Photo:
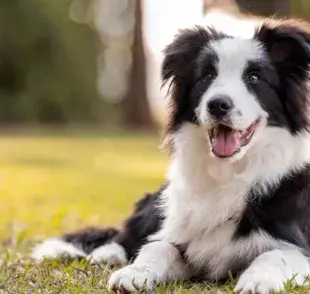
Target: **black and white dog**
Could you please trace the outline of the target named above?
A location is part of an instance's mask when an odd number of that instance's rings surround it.
[[[252,39],[233,38],[209,28],[198,27],[182,31],[166,49],[162,70],[163,82],[170,82],[171,110],[166,134],[171,140],[171,162],[166,186],[153,195],[146,195],[137,205],[133,216],[126,222],[123,231],[93,229],[67,235],[60,239],[49,239],[34,250],[34,258],[55,257],[65,254],[74,257],[87,257],[96,262],[104,260],[116,264],[124,264],[134,257],[134,262],[113,273],[109,281],[109,289],[132,291],[144,287],[150,290],[159,283],[196,277],[214,280],[226,279],[229,271],[240,276],[235,293],[268,293],[273,290],[281,289],[287,280],[292,279],[297,284],[303,284],[310,271],[309,247],[310,241],[310,87],[309,79],[310,59],[310,26],[303,22],[291,20],[283,21],[268,20],[258,28]]]

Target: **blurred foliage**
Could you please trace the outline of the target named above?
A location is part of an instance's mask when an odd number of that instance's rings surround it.
[[[62,130],[52,128],[38,131],[32,130],[15,131],[0,136],[0,192],[1,196],[0,207],[1,212],[0,219],[1,223],[0,232],[0,267],[1,265],[1,241],[14,246],[22,237],[28,240],[35,238],[57,235],[61,232],[66,232],[89,225],[118,225],[131,211],[134,203],[143,193],[157,189],[164,181],[164,172],[166,168],[167,160],[166,154],[158,151],[159,138],[149,133],[130,133],[126,132],[112,133],[84,128],[66,128]]]
[[[11,0],[0,2],[0,17],[1,21],[0,34],[0,122],[46,122],[51,123],[78,122],[95,122],[101,120],[111,121],[111,107],[98,97],[97,88],[97,66],[96,61],[100,44],[96,32],[88,26],[75,23],[69,17],[69,10],[70,0]]]
[[[101,122],[113,124],[120,121],[120,105],[113,105],[100,98],[97,89],[97,58],[104,45],[99,41],[97,33],[88,25],[74,22],[69,16],[69,8],[73,0],[10,0],[8,1],[0,1],[0,16],[1,20],[0,33],[0,123],[42,123]],[[275,13],[281,10],[289,2],[289,15],[306,19],[310,19],[310,0],[261,1],[238,0],[239,5],[244,3],[251,8],[273,2]],[[87,6],[93,0],[84,0]]]
[[[301,18],[305,19],[309,21],[310,19],[310,1],[308,0],[291,0],[291,12],[292,16]]]

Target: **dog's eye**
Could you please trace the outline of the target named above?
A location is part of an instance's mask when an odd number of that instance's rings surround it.
[[[204,78],[208,80],[209,81],[215,78],[216,73],[215,72],[213,69],[211,69],[207,70],[204,74]]]
[[[211,66],[210,66],[203,68],[200,74],[200,78],[206,81],[210,81],[214,79],[216,75],[215,69]]]
[[[214,74],[210,72],[208,72],[205,76],[205,77],[207,80],[211,80],[214,76]]]
[[[248,77],[248,82],[252,84],[254,84],[258,83],[260,79],[258,75],[256,74],[250,74]]]

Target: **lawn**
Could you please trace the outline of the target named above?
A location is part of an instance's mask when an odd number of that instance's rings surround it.
[[[164,180],[164,175],[167,164],[167,155],[159,150],[160,138],[155,135],[118,133],[112,134],[96,131],[50,131],[45,132],[33,131],[2,133],[0,137],[0,178],[1,212],[0,217],[1,225],[0,293],[107,293],[106,284],[111,269],[104,265],[96,266],[88,264],[84,261],[51,261],[40,264],[33,263],[28,256],[34,243],[48,236],[53,236],[89,225],[118,225],[130,213],[133,203],[146,191],[155,190]],[[228,284],[218,288],[213,285],[197,285],[181,283],[158,287],[156,293],[230,293],[234,283],[232,279]],[[308,293],[309,289],[292,289],[289,286],[288,293]]]

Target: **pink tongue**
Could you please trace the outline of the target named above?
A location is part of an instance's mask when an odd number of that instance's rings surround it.
[[[226,157],[230,156],[237,152],[240,147],[240,144],[238,138],[238,132],[227,128],[219,128],[221,129],[217,130],[214,138],[212,143],[213,147],[213,151],[217,156]]]

